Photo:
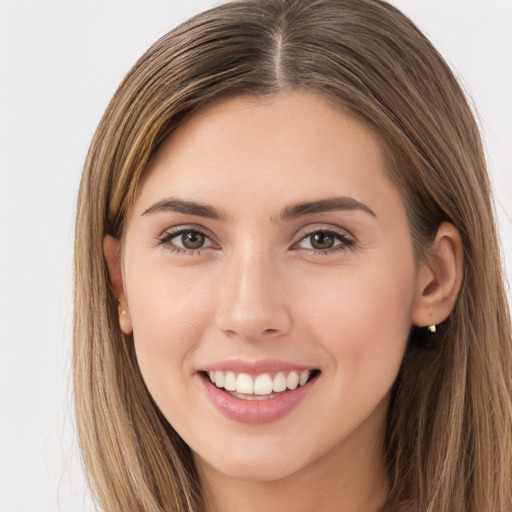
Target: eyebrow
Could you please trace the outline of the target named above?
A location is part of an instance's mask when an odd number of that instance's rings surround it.
[[[367,205],[349,197],[334,197],[332,198],[300,203],[287,207],[280,213],[280,221],[286,221],[310,214],[341,210],[357,210],[365,212],[374,217],[378,216]],[[215,208],[209,205],[173,198],[160,200],[142,213],[142,215],[159,212],[171,211],[215,220],[226,221],[226,216]]]
[[[218,220],[226,220],[226,217],[213,207],[211,206],[194,202],[182,200],[174,198],[160,200],[142,213],[144,215],[156,212],[161,212],[170,211]]]
[[[291,220],[304,215],[318,213],[341,210],[357,210],[365,212],[374,217],[377,217],[374,211],[364,204],[350,197],[335,197],[326,199],[309,202],[300,203],[286,208],[282,211],[280,217],[281,221]]]

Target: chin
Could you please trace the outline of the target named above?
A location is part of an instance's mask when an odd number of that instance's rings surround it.
[[[268,461],[255,463],[248,463],[245,461],[238,461],[223,467],[216,467],[218,471],[229,477],[247,481],[264,483],[277,481],[286,479],[295,473],[298,470],[290,464],[283,463],[277,466]]]
[[[307,465],[307,461],[298,458],[296,453],[292,454],[288,456],[280,450],[272,450],[272,453],[262,450],[256,450],[252,453],[247,451],[233,449],[233,456],[224,457],[219,461],[218,457],[213,461],[204,459],[196,454],[193,455],[197,463],[197,458],[201,459],[205,462],[216,472],[230,478],[234,478],[247,481],[264,483],[286,479],[300,470],[303,466]]]

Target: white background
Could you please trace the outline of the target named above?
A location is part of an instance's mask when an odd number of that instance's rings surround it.
[[[75,443],[71,394],[72,260],[73,222],[78,183],[87,148],[102,113],[120,80],[139,56],[162,34],[195,12],[219,3],[212,0],[167,1],[149,0],[78,0],[0,0],[0,512],[77,512],[93,510],[86,492]],[[457,73],[474,104],[484,134],[509,279],[512,275],[512,0],[400,0],[395,2],[426,32]]]

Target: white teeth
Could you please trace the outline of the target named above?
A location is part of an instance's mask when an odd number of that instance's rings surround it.
[[[213,381],[216,385],[218,387],[223,387],[224,385],[225,377],[224,372],[220,371],[216,371],[215,373],[214,371],[214,381]]]
[[[260,395],[254,394],[250,395],[246,394],[240,394],[236,392],[230,392],[231,395],[236,397],[239,398],[250,401],[261,401],[271,399],[276,397],[277,395],[273,394],[267,395]]]
[[[273,389],[273,384],[272,380],[268,374],[264,374],[262,375],[258,375],[254,381],[254,394],[261,395],[267,395],[272,393]]]
[[[311,373],[310,371],[306,370],[301,373],[299,381],[299,385],[304,385],[307,381],[308,380]]]
[[[257,399],[256,396],[265,397],[271,397],[288,389],[295,390],[298,386],[302,386],[307,383],[312,371],[306,370],[300,373],[296,371],[291,371],[286,376],[285,372],[278,372],[273,379],[267,373],[258,375],[254,378],[250,375],[246,373],[236,374],[230,371],[226,372],[217,370],[208,372],[208,375],[212,383],[219,387],[231,392],[234,396],[249,395],[257,395],[252,398]]]
[[[288,375],[287,380],[287,385],[288,389],[292,390],[296,389],[299,383],[299,374],[296,372],[292,372]]]
[[[250,375],[242,373],[243,374],[239,374],[236,380],[236,393],[253,394],[254,392],[254,383]]]
[[[283,373],[279,372],[274,378],[273,383],[273,391],[276,392],[281,392],[285,390],[287,386],[286,385],[286,377]]]
[[[236,377],[234,373],[232,372],[227,372],[225,375],[223,388],[227,390],[228,391],[235,391],[236,389]]]

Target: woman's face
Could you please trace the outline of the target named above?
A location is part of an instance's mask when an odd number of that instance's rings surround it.
[[[236,98],[217,102],[196,113],[170,137],[142,181],[128,220],[123,248],[122,267],[125,299],[139,364],[150,393],[167,419],[191,448],[198,466],[227,475],[262,481],[282,478],[327,461],[355,461],[364,454],[379,457],[390,390],[401,364],[418,294],[417,272],[405,209],[398,191],[386,175],[378,138],[368,127],[309,92],[290,92],[262,98]]]

